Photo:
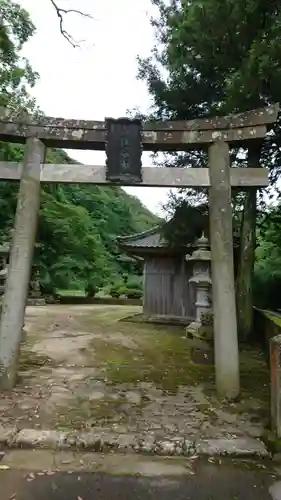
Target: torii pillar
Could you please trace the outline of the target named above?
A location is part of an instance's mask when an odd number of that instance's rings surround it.
[[[0,383],[1,389],[12,389],[16,382],[17,366],[23,326],[33,255],[40,201],[40,173],[41,165],[44,161],[45,147],[42,141],[36,138],[27,138],[26,143],[15,218],[8,272],[2,306],[2,311],[0,329]]]
[[[216,373],[216,386],[218,395],[230,399],[237,397],[240,391],[239,360],[237,324],[235,292],[233,245],[233,231],[231,198],[229,146],[227,142],[218,141],[209,146],[209,164],[211,185],[209,189],[210,239],[211,245],[212,291],[212,298],[214,314],[214,338]]]

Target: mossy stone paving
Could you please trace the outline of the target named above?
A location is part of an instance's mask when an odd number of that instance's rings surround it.
[[[0,423],[38,429],[93,430],[113,431],[120,434],[149,432],[161,435],[189,435],[205,437],[222,437],[226,435],[261,435],[268,418],[268,386],[269,374],[263,354],[256,348],[244,349],[241,354],[241,374],[242,390],[240,400],[232,403],[218,401],[215,394],[214,379],[214,367],[210,364],[195,363],[192,358],[192,345],[185,335],[184,326],[154,325],[150,323],[122,321],[128,317],[140,314],[140,308],[133,306],[57,306],[27,307],[26,326],[28,333],[28,340],[22,351],[20,381],[15,390],[3,395],[0,406]]]

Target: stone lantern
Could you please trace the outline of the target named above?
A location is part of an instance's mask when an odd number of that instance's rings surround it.
[[[187,333],[195,332],[199,332],[202,323],[201,320],[204,314],[210,311],[211,307],[211,287],[212,283],[211,276],[211,253],[209,249],[209,242],[203,233],[201,237],[196,242],[196,248],[191,255],[192,256],[187,255],[186,260],[193,263],[193,274],[188,283],[194,284],[196,292],[196,299],[195,306],[196,310],[195,321],[187,327]]]
[[[40,288],[40,278],[39,271],[38,267],[34,264],[32,266],[30,281],[29,283],[28,296],[27,305],[35,306],[37,305],[41,306],[46,304],[45,298],[43,297],[42,296]]]

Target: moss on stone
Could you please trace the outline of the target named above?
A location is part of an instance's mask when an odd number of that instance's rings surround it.
[[[100,401],[90,401],[85,398],[78,398],[66,406],[57,409],[57,415],[54,424],[56,429],[73,429],[77,430],[84,429],[86,425],[87,427],[96,426],[96,424],[110,424],[113,420],[115,423],[117,415],[119,422],[125,422],[128,420],[128,416],[122,408],[123,401],[118,401],[107,399]]]
[[[266,446],[269,451],[274,454],[281,453],[281,439],[276,437],[276,434],[272,431],[270,429],[266,429],[262,435],[262,439]]]
[[[163,331],[159,332],[152,327],[149,332],[139,331],[138,336],[134,336],[134,340],[138,343],[138,349],[130,349],[124,346],[112,343],[102,339],[95,339],[92,343],[92,348],[96,359],[101,363],[105,365],[107,376],[109,383],[116,384],[147,382],[152,382],[158,387],[171,392],[176,392],[179,386],[184,385],[213,382],[213,367],[209,366],[200,366],[196,365],[191,361],[189,343],[180,334],[170,333]]]
[[[275,324],[276,324],[276,325],[281,327],[281,316],[279,315],[275,315],[272,313],[264,312],[264,315]]]
[[[22,349],[20,355],[19,363],[20,371],[27,371],[31,369],[33,369],[37,367],[39,368],[46,365],[50,365],[53,364],[53,360],[47,356],[42,354],[39,354],[30,350],[26,349]]]
[[[207,393],[214,392],[214,367],[209,365],[197,365],[191,361],[191,345],[183,334],[185,329],[181,326],[176,327],[150,324],[138,324],[136,328],[133,324],[119,321],[120,317],[115,309],[109,317],[103,316],[103,329],[108,333],[117,332],[133,340],[137,345],[137,349],[132,349],[100,338],[92,340],[91,349],[96,361],[105,367],[108,383],[117,384],[144,382],[152,382],[158,387],[171,392],[176,392],[179,386],[203,384]],[[258,348],[250,346],[243,348],[240,354],[241,380],[242,391],[240,399],[248,401],[250,397],[255,398],[260,402],[261,406],[268,405],[269,397],[269,371],[262,351]]]
[[[195,345],[184,336],[184,326],[173,326],[142,323],[137,324],[120,321],[130,312],[137,312],[138,308],[114,306],[89,309],[77,309],[77,313],[71,311],[74,317],[70,326],[68,315],[65,324],[59,315],[59,328],[72,332],[76,330],[80,333],[85,331],[89,337],[92,332],[92,339],[79,357],[78,369],[95,366],[95,370],[88,371],[86,389],[80,380],[68,386],[73,391],[69,401],[60,403],[66,406],[56,407],[52,416],[53,424],[62,429],[82,429],[101,426],[110,428],[113,423],[129,424],[134,426],[144,406],[150,403],[153,399],[143,397],[139,403],[135,405],[125,398],[128,391],[136,391],[141,397],[147,392],[139,382],[147,382],[168,393],[175,394],[180,387],[187,390],[191,386],[201,385],[205,393],[202,399],[202,407],[197,400],[193,403],[198,406],[198,411],[204,414],[211,424],[221,426],[224,417],[217,417],[216,410],[221,409],[226,413],[235,413],[242,421],[244,416],[251,426],[251,417],[265,419],[269,413],[269,372],[262,351],[253,347],[244,347],[240,354],[242,391],[240,400],[234,403],[222,402],[216,398],[214,378],[214,367],[210,365],[197,365],[192,360],[192,350]],[[21,362],[26,370],[42,366],[56,364],[56,360],[51,360],[43,353],[39,355],[32,351],[32,345],[40,340],[36,331],[29,344],[24,347]],[[97,378],[101,383],[99,391],[104,392],[104,398],[90,401],[91,390],[95,391]],[[35,328],[42,329],[48,319],[47,315],[37,322]],[[48,328],[46,336],[52,342]],[[91,376],[93,380],[93,388],[91,384]]]

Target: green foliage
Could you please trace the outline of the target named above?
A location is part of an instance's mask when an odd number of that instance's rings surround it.
[[[109,294],[113,297],[119,297],[122,295],[127,295],[128,290],[132,289],[140,289],[142,288],[141,283],[141,279],[137,276],[131,275],[129,276],[125,274],[121,275],[123,276],[118,276],[109,288]]]
[[[135,198],[128,195],[120,188],[74,185],[42,185],[40,213],[36,248],[34,257],[40,271],[41,288],[45,293],[52,294],[58,289],[86,289],[87,293],[92,295],[98,289],[124,273],[133,274],[140,272],[140,265],[120,254],[115,237],[145,230],[156,224],[157,219]],[[10,0],[0,0],[0,105],[5,105],[17,112],[38,113],[35,102],[28,93],[28,88],[34,86],[38,75],[33,71],[28,61],[21,56],[21,49],[34,33],[35,28],[27,11],[18,4]],[[10,241],[17,200],[18,184],[2,181],[0,185],[0,241]],[[22,161],[23,155],[22,146],[0,142],[0,161]],[[57,163],[73,163],[66,153],[60,150],[47,151],[46,162]]]
[[[257,240],[256,259],[254,281],[254,292],[255,304],[261,308],[275,310],[281,308],[281,203],[271,209],[259,219],[259,227]]]
[[[128,299],[139,299],[141,298],[143,294],[141,289],[127,289],[127,291],[125,293]]]
[[[208,209],[208,205],[205,203],[194,205],[190,204],[187,200],[182,200],[181,202],[176,204],[174,211],[173,217],[164,225],[162,229],[164,237],[168,241],[170,245],[178,247],[185,246],[193,242],[202,235],[203,229],[207,236],[209,232]]]
[[[254,108],[260,105],[267,104],[269,99],[278,101],[281,78],[278,49],[281,20],[280,2],[276,0],[270,2],[263,0],[256,2],[252,0],[197,0],[180,2],[180,0],[151,0],[159,9],[160,18],[153,21],[158,40],[163,43],[157,45],[151,57],[140,62],[140,77],[147,81],[158,114],[184,119]]]
[[[120,281],[115,283],[110,287],[109,292],[110,296],[113,298],[118,298],[122,295],[124,294],[125,288],[124,284]]]
[[[104,286],[112,280],[114,276],[118,277],[125,273],[135,274],[136,270],[140,271],[140,265],[134,261],[121,256],[116,240],[117,236],[125,235],[144,230],[154,225],[157,220],[137,199],[126,194],[121,188],[109,187],[70,185],[44,185],[42,189],[35,261],[39,266],[42,290],[49,294],[54,293],[54,288],[65,289],[87,289],[89,293]],[[12,228],[14,214],[16,208],[17,184],[8,182],[0,182],[0,221],[1,233],[0,240],[4,241],[8,239]],[[0,148],[0,159],[21,161],[23,151],[21,147],[9,145],[9,148]],[[54,163],[63,163],[72,161],[63,151],[48,151],[47,161]]]
[[[141,280],[138,277],[134,276],[136,277],[131,277],[126,283],[121,281],[117,281],[110,287],[109,292],[110,296],[114,298],[118,298],[122,296],[124,296],[130,299],[137,299],[141,298],[143,293]]]
[[[138,276],[130,276],[127,281],[126,284],[127,291],[128,290],[132,290],[137,289],[141,290],[142,288],[142,278]]]
[[[1,0],[0,5],[0,82],[0,105],[6,105],[15,110],[23,109],[32,112],[36,108],[34,99],[31,98],[28,92],[28,87],[34,87],[38,74],[33,71],[28,61],[21,54],[21,50],[23,46],[35,32],[35,28],[27,11],[18,4],[10,0]]]
[[[85,288],[85,292],[87,297],[89,297],[93,298],[97,294],[99,290],[98,286],[94,283],[92,282],[88,282]]]
[[[184,120],[245,111],[280,101],[281,70],[279,53],[281,21],[281,3],[277,0],[270,2],[266,0],[194,0],[190,1],[172,0],[151,0],[158,9],[159,17],[152,20],[158,42],[150,57],[139,61],[139,77],[146,81],[153,103],[150,118]],[[241,224],[241,255],[239,260],[237,284],[237,306],[239,330],[245,338],[248,334],[251,327],[252,297],[252,284],[255,236],[255,216],[256,196],[255,191],[239,197],[239,203],[244,211]],[[257,166],[261,164],[269,168],[271,180],[275,181],[279,174],[281,155],[280,116],[273,132],[262,144],[252,144],[248,152],[236,149],[231,151],[232,166]],[[170,161],[170,165],[197,167],[205,166],[208,159],[205,151],[200,150],[172,156]],[[185,193],[181,192],[178,201],[179,206]],[[192,190],[187,190],[186,197],[190,196]]]
[[[132,299],[139,299],[142,297],[143,291],[142,278],[138,276],[130,276],[125,285],[122,289],[122,295],[125,295],[127,298]]]
[[[270,2],[263,0],[256,2],[252,0],[195,0],[191,1],[169,0],[151,0],[158,9],[159,17],[152,20],[158,42],[150,57],[139,60],[139,77],[146,82],[152,99],[152,106],[150,118],[187,120],[244,111],[280,101],[281,73],[278,48],[281,25],[281,3],[277,0]],[[278,175],[281,158],[280,142],[281,138],[279,121],[273,133],[267,138],[257,156],[257,160],[269,167],[272,180]],[[206,165],[207,156],[205,151],[199,150],[171,156],[165,160],[172,165],[199,167]],[[238,150],[233,150],[232,161],[237,165],[247,166],[247,154],[238,155]],[[186,195],[190,196],[191,190],[187,190]],[[179,198],[183,198],[181,190]]]

